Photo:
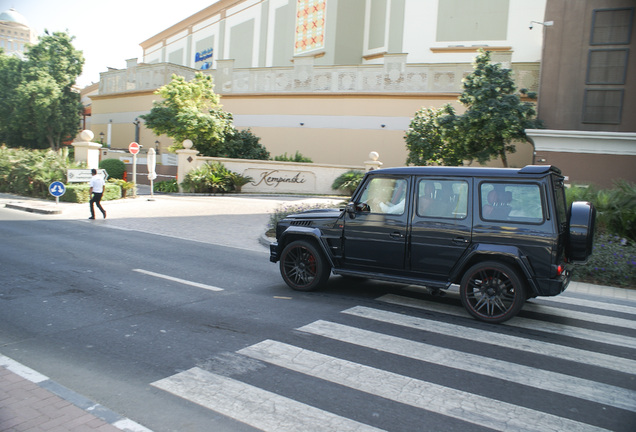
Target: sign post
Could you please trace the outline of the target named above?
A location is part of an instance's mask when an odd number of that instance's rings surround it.
[[[148,178],[150,180],[151,196],[150,201],[154,201],[154,181],[157,177],[156,170],[156,151],[151,147],[148,151],[147,156]]]
[[[56,205],[59,205],[59,197],[65,194],[66,189],[65,185],[61,182],[57,181],[53,182],[49,185],[49,191],[51,195],[55,197],[56,201]]]
[[[137,159],[137,155],[139,152],[141,146],[136,142],[131,142],[129,146],[129,152],[134,155],[133,156],[133,185],[134,183],[133,190],[133,197],[136,197],[136,171]]]

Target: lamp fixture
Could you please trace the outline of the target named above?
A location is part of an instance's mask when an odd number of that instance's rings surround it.
[[[533,24],[537,24],[542,25],[545,27],[550,27],[554,25],[554,21],[544,21],[546,22],[531,21],[529,27],[530,30],[534,29],[533,28]]]

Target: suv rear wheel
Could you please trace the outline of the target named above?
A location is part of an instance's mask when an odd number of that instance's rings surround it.
[[[463,276],[460,286],[460,297],[463,305],[472,316],[485,322],[498,323],[504,322],[516,315],[521,309],[527,297],[525,285],[514,269],[506,264],[493,261],[486,261],[473,265]]]
[[[280,266],[280,272],[285,282],[293,289],[299,291],[312,291],[317,289],[324,285],[330,276],[330,266],[322,254],[311,242],[303,240],[298,240],[292,242],[285,247],[281,255]]]

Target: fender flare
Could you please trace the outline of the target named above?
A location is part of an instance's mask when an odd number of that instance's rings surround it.
[[[481,257],[490,259],[500,257],[504,257],[514,262],[522,272],[521,276],[528,281],[528,287],[531,292],[538,293],[538,286],[536,282],[536,276],[526,256],[522,254],[520,250],[515,246],[487,244],[476,244],[469,248],[451,271],[450,280],[453,281],[460,280],[463,274],[466,270],[474,261],[476,257]]]
[[[335,268],[333,259],[322,235],[320,229],[300,226],[290,226],[282,233],[278,241],[279,257],[285,246],[293,240],[289,240],[289,238],[297,239],[310,237],[309,238],[313,239],[328,261],[332,268]]]

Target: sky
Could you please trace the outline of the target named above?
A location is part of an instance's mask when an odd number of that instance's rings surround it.
[[[138,58],[141,63],[143,54],[139,44],[184,19],[215,3],[218,0],[185,0],[179,1],[151,0],[0,0],[0,12],[13,8],[24,17],[31,28],[40,36],[46,28],[49,32],[64,31],[75,37],[73,44],[76,49],[83,51],[85,62],[82,75],[78,78],[77,83],[81,88],[99,81],[99,73],[107,71],[108,67],[119,69],[126,69],[126,59]]]

